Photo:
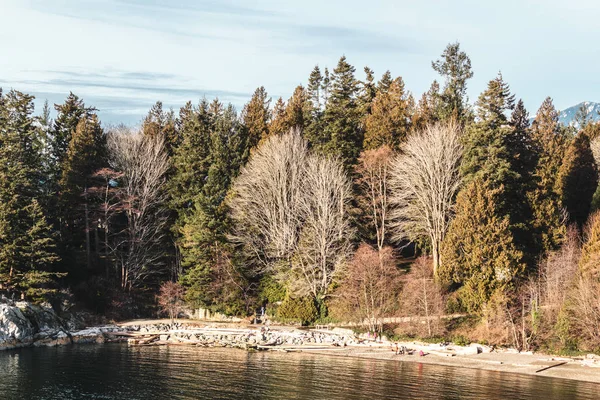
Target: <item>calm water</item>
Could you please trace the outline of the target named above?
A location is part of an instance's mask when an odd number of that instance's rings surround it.
[[[0,398],[8,400],[17,399],[267,399],[365,399],[374,400],[386,398],[413,399],[595,399],[600,397],[600,386],[591,384],[539,377],[408,363],[339,358],[295,353],[250,353],[240,350],[218,349],[200,349],[180,347],[129,347],[125,345],[108,345],[85,345],[0,352]]]

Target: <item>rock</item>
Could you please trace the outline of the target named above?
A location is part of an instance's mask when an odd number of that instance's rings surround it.
[[[23,341],[27,339],[31,339],[35,333],[35,328],[31,322],[23,313],[20,308],[6,304],[0,304],[0,342],[4,342],[13,340],[18,341]]]

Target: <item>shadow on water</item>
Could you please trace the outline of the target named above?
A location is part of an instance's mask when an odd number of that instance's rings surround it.
[[[131,347],[116,344],[30,349],[0,352],[0,398],[8,400],[19,399],[269,399],[446,399],[597,399],[600,385],[581,382],[488,371],[409,363],[333,357],[296,353],[261,353],[224,349],[201,349],[181,347]]]

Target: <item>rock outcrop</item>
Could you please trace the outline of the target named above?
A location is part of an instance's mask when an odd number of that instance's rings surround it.
[[[66,344],[74,342],[72,333],[81,329],[83,324],[74,314],[70,313],[60,316],[53,310],[51,306],[46,304],[36,305],[26,302],[12,302],[6,299],[0,299],[0,350],[32,346],[49,346]]]

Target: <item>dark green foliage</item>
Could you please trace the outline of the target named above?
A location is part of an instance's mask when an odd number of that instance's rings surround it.
[[[441,75],[445,80],[445,85],[442,91],[441,96],[442,103],[441,114],[442,119],[447,119],[452,118],[462,124],[466,124],[470,118],[467,94],[467,81],[473,77],[470,59],[465,52],[461,51],[459,42],[457,42],[448,45],[442,54],[440,59],[432,63],[433,69]]]
[[[196,303],[207,305],[207,285],[211,284],[215,260],[221,252],[226,251],[226,237],[229,221],[225,200],[232,181],[237,175],[241,166],[245,163],[245,158],[248,153],[246,130],[242,127],[232,106],[229,107],[215,115],[214,127],[210,139],[210,163],[204,184],[197,196],[193,199],[194,203],[180,230],[181,242],[182,264],[186,271],[182,278],[182,282],[188,289],[187,299],[195,296]],[[216,111],[221,107],[215,107]]]
[[[360,126],[361,115],[357,97],[359,93],[359,83],[354,76],[355,68],[348,63],[345,57],[341,57],[332,76],[330,92],[327,88],[328,98],[322,121],[323,125],[322,129],[312,129],[307,132],[307,137],[313,147],[324,154],[340,157],[346,166],[350,166],[355,163],[361,150],[363,136]]]
[[[258,299],[260,303],[267,303],[272,304],[284,300],[286,295],[286,290],[284,286],[276,280],[270,275],[267,275],[260,279],[258,289]]]
[[[0,90],[0,284],[6,288],[24,293],[31,287],[36,286],[40,291],[32,292],[27,295],[39,300],[46,292],[42,292],[54,276],[50,274],[50,267],[59,260],[56,254],[53,233],[44,216],[44,212],[37,198],[41,193],[40,187],[42,180],[39,172],[41,168],[41,148],[37,145],[39,136],[33,119],[33,97],[14,90],[4,96]]]
[[[419,131],[424,129],[428,125],[436,123],[441,119],[442,109],[441,97],[439,93],[439,85],[437,81],[434,81],[431,86],[428,92],[424,93],[418,103],[412,117],[412,125],[413,129]]]
[[[307,90],[309,98],[315,110],[320,110],[321,106],[321,88],[323,81],[323,77],[319,68],[317,64],[314,68],[310,75],[308,82]]]
[[[392,81],[386,91],[379,91],[373,100],[369,110],[369,114],[365,116],[364,123],[364,137],[363,146],[365,150],[372,150],[384,145],[396,150],[406,138],[410,130],[411,120],[411,101],[405,89],[405,84],[400,76]]]
[[[242,112],[242,121],[245,128],[248,141],[248,148],[251,149],[257,146],[259,142],[265,139],[269,136],[269,122],[271,117],[270,104],[271,100],[263,86],[256,89],[249,103],[246,104]]]
[[[524,271],[523,254],[515,245],[513,236],[510,231],[510,219],[497,211],[504,191],[504,186],[495,187],[489,182],[477,177],[459,193],[456,203],[456,216],[451,223],[442,247],[442,260],[439,275],[442,282],[457,291],[456,295],[463,307],[469,312],[479,313],[497,291],[503,291],[512,286]]]
[[[361,115],[365,116],[371,113],[371,106],[374,99],[377,93],[377,89],[376,85],[374,81],[374,75],[372,70],[368,67],[364,67],[365,76],[365,80],[360,82],[359,107],[360,107]]]
[[[514,106],[514,97],[500,75],[489,83],[487,89],[480,96],[477,102],[477,120],[468,127],[464,138],[465,150],[462,168],[466,183],[478,178],[485,180],[495,189],[502,187],[501,195],[495,200],[499,203],[495,209],[499,218],[506,216],[510,224],[508,234],[512,235],[516,247],[525,254],[527,261],[532,267],[537,255],[533,247],[533,239],[529,224],[532,218],[530,205],[527,199],[527,191],[531,188],[529,184],[535,166],[532,142],[527,125],[527,113],[520,101],[516,110]],[[509,113],[514,109],[513,115]]]
[[[319,318],[319,310],[316,305],[314,299],[311,297],[294,298],[287,296],[277,310],[277,317],[284,321],[298,321],[303,325],[308,325]]]
[[[592,198],[597,187],[598,183],[598,172],[590,146],[590,141],[586,134],[581,131],[571,142],[565,153],[562,164],[560,167],[558,179],[559,190],[562,198],[562,204],[568,213],[569,217],[569,222],[576,223],[581,228],[586,221],[590,211]]]
[[[171,207],[177,214],[176,220],[173,230],[177,233],[192,210],[194,201],[201,193],[206,180],[211,162],[210,154],[211,138],[215,117],[210,111],[208,103],[204,98],[196,108],[190,101],[179,111],[178,128],[180,141],[173,150],[171,178],[168,183]]]
[[[176,123],[174,111],[171,109],[167,111],[163,110],[163,105],[161,101],[157,101],[150,109],[142,124],[142,130],[144,134],[153,137],[160,136],[164,137],[168,154],[172,154],[173,149],[179,144],[180,139],[178,131],[176,128]]]
[[[54,121],[54,127],[52,131],[53,138],[52,145],[52,150],[53,160],[57,169],[55,173],[58,180],[62,174],[61,167],[67,152],[73,134],[82,118],[90,116],[95,113],[96,109],[92,107],[86,107],[82,99],[71,92],[63,104],[55,104],[55,109],[58,115]]]
[[[534,148],[537,155],[537,162],[533,176],[535,187],[528,195],[533,213],[532,227],[536,235],[537,246],[542,251],[549,251],[558,249],[564,238],[566,231],[562,207],[562,197],[558,180],[559,172],[567,145],[567,131],[558,124],[558,113],[554,107],[552,99],[547,97],[538,111],[531,129]]]

